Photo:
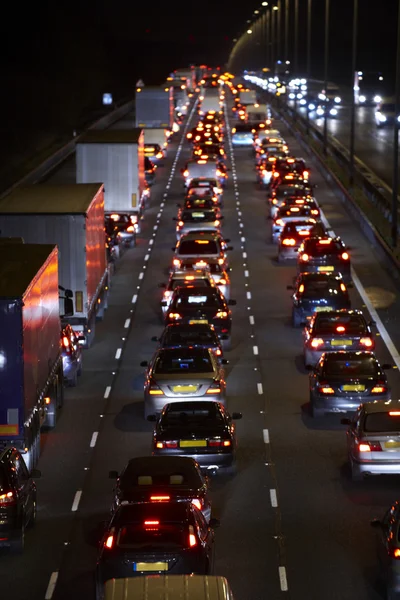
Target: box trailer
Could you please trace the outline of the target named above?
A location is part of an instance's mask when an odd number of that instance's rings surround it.
[[[246,105],[254,105],[258,103],[257,100],[257,94],[255,90],[241,90],[239,93],[239,99],[241,104]]]
[[[135,120],[137,128],[162,128],[171,132],[174,121],[174,103],[172,86],[165,85],[165,87],[157,86],[147,86],[140,88],[136,88],[135,101]]]
[[[58,248],[48,244],[26,244],[18,243],[2,245],[0,267],[0,329],[2,333],[0,339],[0,447],[15,446],[23,455],[29,470],[36,465],[40,452],[40,431],[43,426],[55,427],[57,412],[63,404],[63,369],[61,353],[61,328],[59,310]]]
[[[148,128],[144,130],[144,144],[158,144],[161,148],[165,150],[167,146],[167,137],[164,128]]]
[[[21,236],[27,244],[48,243],[57,245],[59,250],[59,283],[62,289],[71,290],[73,295],[73,314],[63,316],[63,321],[69,324],[85,338],[85,345],[90,346],[94,338],[96,319],[102,319],[107,305],[109,280],[106,259],[104,216],[104,185],[99,183],[86,184],[52,185],[40,184],[17,189],[0,201],[0,235],[9,236]]]

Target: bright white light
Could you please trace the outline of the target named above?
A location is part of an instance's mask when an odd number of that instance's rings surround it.
[[[262,6],[268,6],[268,2],[262,2]]]
[[[305,104],[306,106],[306,101],[303,97],[300,101],[300,105],[304,106]]]
[[[306,91],[307,90],[307,86],[306,84],[302,84],[300,89],[303,91]]]
[[[250,29],[248,29],[247,32],[247,34],[252,34],[252,30]]]
[[[362,96],[359,96],[359,102],[361,103],[365,103],[366,101],[366,97],[364,95],[360,95]]]
[[[362,71],[358,71],[358,75],[361,76],[363,75],[363,72]]]
[[[7,363],[7,361],[5,353],[2,351],[0,351],[0,370],[3,370],[5,367]]]
[[[382,112],[377,111],[376,114],[376,118],[382,123],[386,122],[387,119],[386,116],[381,113]]]
[[[379,81],[383,81],[383,76],[379,76]]]
[[[316,111],[318,116],[323,116],[324,114],[324,110],[320,107],[318,107],[317,111]]]
[[[337,96],[334,98],[334,102],[337,103],[341,103],[341,97]]]
[[[290,64],[290,61],[288,60],[284,63],[286,64]]]
[[[303,98],[303,94],[299,93],[297,95],[297,99],[299,99]]]
[[[320,93],[319,95],[318,93],[318,98],[321,100],[325,100],[326,98],[325,94],[324,93]]]
[[[308,109],[309,107],[310,112],[311,111],[315,110],[315,105],[312,103],[310,103]]]
[[[289,99],[291,99],[291,100],[295,99],[295,95],[294,93],[290,93],[289,95]]]
[[[307,83],[307,80],[303,78],[301,79],[300,80],[300,84],[304,84],[303,85]]]
[[[382,100],[381,96],[377,95],[373,97],[373,99],[375,103],[379,103],[383,101]]]
[[[329,113],[333,116],[336,116],[338,114],[338,110],[335,108],[331,108],[333,109],[330,109]]]

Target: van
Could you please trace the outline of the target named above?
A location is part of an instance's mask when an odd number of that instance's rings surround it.
[[[185,186],[188,187],[192,179],[215,179],[220,183],[221,176],[221,172],[216,162],[199,159],[200,160],[192,160],[187,163],[186,168],[181,171],[185,179]]]
[[[158,576],[147,576],[131,578],[112,579],[106,582],[104,600],[168,600],[175,598],[181,600],[234,600],[234,597],[226,578],[219,576],[185,575],[162,575]]]

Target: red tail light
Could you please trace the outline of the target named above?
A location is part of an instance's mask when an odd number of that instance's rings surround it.
[[[396,559],[400,559],[400,549],[398,548],[389,548],[388,552],[390,557]]]
[[[70,344],[70,341],[68,337],[67,336],[63,336],[62,343],[65,348],[68,348]]]
[[[364,442],[358,442],[358,451],[361,453],[383,451],[379,442],[372,442],[366,441]]]
[[[319,383],[318,384],[319,391],[321,394],[325,394],[330,395],[334,394],[334,391],[332,387],[330,387],[328,382],[321,382]]]
[[[216,355],[218,356],[222,356],[222,352],[218,347],[215,352]]]
[[[184,226],[184,222],[183,221],[179,221],[178,224],[179,227],[183,227]]]
[[[313,348],[317,348],[324,344],[324,340],[320,338],[313,338],[311,341],[311,345]]]
[[[192,527],[190,524],[189,529],[189,547],[192,548],[196,546],[197,544],[197,539],[194,533],[193,525]]]
[[[289,246],[295,246],[296,244],[296,240],[292,238],[286,238],[282,240],[282,245]]]
[[[144,525],[145,529],[154,530],[158,529],[160,524],[160,521],[158,520],[146,520],[145,522],[144,520]]]
[[[115,539],[113,534],[111,533],[112,534],[108,535],[104,543],[104,547],[108,549],[112,549],[114,545]]]
[[[168,495],[155,495],[150,497],[150,501],[153,502],[161,502],[170,501],[170,496]]]
[[[215,317],[213,318],[224,319],[228,317],[228,312],[226,311],[218,311],[215,315]]]
[[[189,171],[187,169],[183,172],[183,176],[185,177],[188,177],[189,175]],[[199,137],[198,139],[200,139]]]
[[[16,499],[12,491],[8,492],[0,495],[0,507],[12,506],[12,505],[16,504]]]
[[[385,383],[386,382],[377,382],[377,384],[372,388],[371,393],[379,394],[387,391],[387,387]]]
[[[231,441],[229,440],[214,439],[210,439],[209,441],[208,439],[208,446],[211,447],[230,447],[231,445]]]
[[[341,256],[342,259],[345,260],[349,260],[349,258],[350,258],[348,253],[347,252],[343,252]]]
[[[179,320],[183,317],[178,313],[175,313],[171,312],[168,316],[171,320]]]
[[[159,449],[177,449],[178,447],[178,442],[176,441],[159,441],[161,442],[156,442],[156,448]]]
[[[127,232],[132,233],[135,231],[134,225],[131,225],[127,227]]]
[[[360,344],[364,346],[369,348],[373,346],[373,341],[372,339],[368,337],[365,337],[360,339]]]
[[[203,502],[202,499],[196,498],[191,500],[192,504],[198,508],[198,510],[202,510],[203,506]]]
[[[338,326],[336,329],[336,331],[340,333],[345,332],[345,327],[343,326]]]

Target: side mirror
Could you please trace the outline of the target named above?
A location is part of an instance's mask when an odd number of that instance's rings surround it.
[[[221,359],[221,364],[225,365],[229,364],[229,360],[225,359]]]
[[[148,415],[147,417],[147,421],[152,422],[157,422],[157,415],[153,414],[152,415]]]
[[[161,301],[161,306],[163,307],[167,307],[168,305],[167,301]]]
[[[384,370],[388,370],[392,369],[392,365],[387,363],[385,363],[381,365],[381,368]]]
[[[160,341],[158,340],[160,339],[156,336],[153,336],[151,339],[151,341],[156,342]]]
[[[285,288],[288,290],[292,290],[293,291],[294,290],[294,286],[290,285],[289,285]]]
[[[166,287],[166,283],[162,282],[158,284],[158,287],[161,288],[165,289]]]
[[[351,425],[351,419],[347,418],[342,418],[340,421],[341,424],[344,425],[349,425],[347,426]]]
[[[40,478],[42,474],[41,475],[41,471],[37,469],[33,469],[31,472],[30,476],[33,478]]]
[[[148,365],[148,361],[142,361],[141,363],[140,361],[140,366],[143,367],[147,367]]]
[[[237,303],[237,301],[235,300],[229,300],[228,303],[229,306],[235,306]]]
[[[119,473],[118,475],[118,471],[114,470],[110,470],[112,471],[109,471],[109,478],[112,479],[118,479]]]
[[[381,528],[382,526],[382,522],[378,519],[373,519],[370,523],[371,527],[376,528]]]
[[[238,420],[242,419],[242,415],[243,416],[241,412],[233,412],[231,416],[233,420]]]
[[[209,522],[209,527],[212,528],[218,528],[220,525],[220,520],[213,517],[212,517]]]

